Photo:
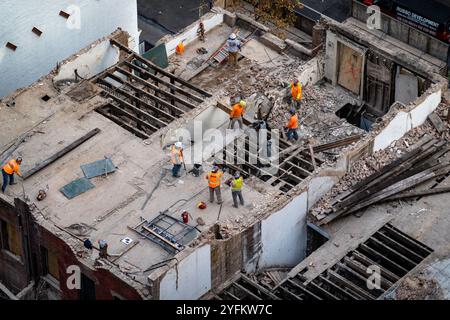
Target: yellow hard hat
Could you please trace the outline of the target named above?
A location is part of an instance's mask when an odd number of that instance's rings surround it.
[[[241,99],[240,104],[244,109],[246,106],[246,102],[243,100],[242,101]]]

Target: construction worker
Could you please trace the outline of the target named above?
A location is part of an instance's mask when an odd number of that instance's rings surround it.
[[[172,146],[171,153],[171,160],[173,165],[172,172],[173,177],[180,177],[179,173],[184,160],[183,157],[183,152],[182,154],[183,149],[182,142],[178,141]]]
[[[291,83],[292,104],[297,110],[299,110],[301,106],[302,94],[302,87],[297,78],[293,83]]]
[[[223,173],[219,171],[219,167],[215,165],[214,165],[211,172],[207,174],[206,178],[208,181],[210,197],[210,202],[213,203],[214,201],[214,192],[216,195],[218,204],[222,204],[221,189],[220,190],[221,182],[221,178],[223,174]]]
[[[246,102],[242,99],[241,101],[233,106],[231,111],[230,114],[230,123],[229,128],[234,129],[234,126],[237,121],[241,130],[243,127],[243,118],[244,110],[246,106]]]
[[[288,141],[293,140],[293,138],[296,142],[298,139],[298,135],[297,131],[298,127],[298,117],[295,109],[292,108],[290,111],[291,116],[286,126],[287,130],[287,135]]]
[[[176,47],[176,54],[178,55],[182,55],[184,53],[185,49],[185,47],[183,41],[181,41],[181,43],[180,41]]]
[[[22,162],[22,158],[18,156],[18,158],[10,160],[7,164],[3,166],[2,171],[3,180],[2,191],[4,193],[9,182],[10,185],[14,185],[14,174],[15,172],[18,176],[22,177],[22,175],[20,171],[20,166]]]
[[[231,186],[233,202],[233,207],[238,208],[238,197],[240,202],[240,203],[243,207],[244,203],[244,200],[242,194],[243,178],[240,173],[241,172],[237,172],[234,174],[234,178],[231,182]]]
[[[227,41],[228,61],[234,65],[238,64],[237,63],[237,57],[238,51],[242,50],[241,49],[241,44],[237,37],[235,33],[232,33],[227,40]]]

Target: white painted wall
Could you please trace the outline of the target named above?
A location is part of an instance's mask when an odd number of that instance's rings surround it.
[[[292,267],[299,263],[305,257],[306,245],[306,224],[307,202],[307,192],[304,192],[295,198],[286,206],[279,211],[271,215],[266,219],[261,222],[261,233],[262,251],[258,266],[260,269],[281,266]]]
[[[211,289],[211,247],[209,244],[198,248],[187,257],[180,261],[177,268],[173,267],[166,273],[160,283],[160,300],[194,300],[199,298]]]
[[[119,62],[120,52],[119,48],[111,45],[109,40],[105,40],[91,49],[72,60],[62,65],[58,73],[54,78],[54,81],[56,81],[75,78],[75,70],[77,70],[78,75],[84,78],[89,78],[101,72]]]
[[[167,55],[169,56],[175,53],[176,46],[178,45],[180,41],[183,41],[185,45],[186,45],[193,41],[197,38],[198,23],[196,21],[195,23],[186,28],[186,30],[172,38],[166,43],[166,47]],[[202,18],[203,24],[204,24],[205,32],[207,32],[213,28],[224,22],[224,13],[209,13]]]
[[[442,93],[440,89],[439,91],[433,93],[426,97],[424,101],[420,103],[408,113],[403,112],[399,112],[383,130],[375,137],[373,150],[374,152],[388,147],[392,142],[399,139],[410,130],[424,123],[429,115],[437,108],[442,98]]]
[[[41,77],[47,74],[56,66],[57,62],[65,59],[97,40],[108,35],[120,27],[131,34],[134,41],[133,47],[138,51],[139,35],[137,21],[137,0],[39,0],[1,0],[0,5],[0,19],[1,23],[0,40],[0,97],[6,96],[18,88],[28,86]],[[73,14],[68,20],[58,15],[61,10]],[[16,51],[9,50],[4,46],[9,41],[18,47]],[[34,26],[44,33],[39,37],[31,31]],[[79,7],[79,14],[75,8]]]

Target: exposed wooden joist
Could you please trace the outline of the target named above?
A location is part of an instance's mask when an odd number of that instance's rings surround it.
[[[138,55],[134,54],[133,57],[138,60],[142,62],[148,66],[152,69],[169,78],[187,87],[188,88],[193,90],[205,96],[206,97],[211,97],[212,95],[208,92],[176,76],[157,66],[153,63],[146,59]]]
[[[171,110],[176,112],[174,113],[178,115],[185,113],[184,111],[157,97],[152,94],[137,87],[128,81],[124,80],[117,76],[111,73],[105,74],[105,78],[109,77],[115,81],[120,83],[125,86],[127,86],[137,93],[145,96],[153,101],[165,106]],[[148,108],[161,115],[172,119],[174,120],[178,118],[159,108],[148,103],[140,98],[138,98],[130,93],[129,93],[122,89],[118,88],[120,93],[126,96],[130,99],[132,99],[142,104]]]
[[[124,122],[123,120],[107,111],[103,109],[111,106],[111,104],[108,104],[108,106],[103,106],[97,109],[96,110],[96,111],[112,121],[120,126],[125,128],[128,131],[134,134],[138,137],[143,139],[147,139],[151,136],[150,135]]]
[[[124,115],[130,119],[143,126],[149,129],[153,132],[155,132],[160,129],[158,129],[158,128],[141,119],[129,112],[124,109],[113,104],[110,104],[109,107],[111,108],[117,113],[121,115]]]
[[[183,99],[178,96],[161,89],[150,82],[135,75],[122,68],[118,67],[114,70],[121,73],[121,74],[125,75],[129,78],[134,80],[159,93],[182,104],[190,109],[195,109],[197,105],[195,105],[190,102]]]
[[[129,109],[138,114],[158,124],[159,128],[155,125],[149,124],[156,129],[155,131],[160,130],[158,129],[167,126],[167,123],[153,116],[147,112],[140,109],[136,107],[130,103],[111,93],[106,90],[104,90],[105,94],[107,95],[114,100],[124,107]],[[99,80],[99,81],[105,83],[103,82],[107,82],[103,80]]]
[[[201,103],[205,100],[203,98],[193,94],[171,83],[164,80],[142,68],[126,61],[122,62],[128,67],[150,78],[156,82],[162,84],[170,89],[172,94],[178,93],[183,95],[195,101],[196,102]]]

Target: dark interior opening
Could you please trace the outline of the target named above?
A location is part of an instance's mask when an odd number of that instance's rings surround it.
[[[359,106],[357,105],[353,105],[348,103],[338,110],[335,114],[342,119],[346,119],[349,123],[366,131],[371,131],[373,123],[377,121],[378,117],[369,111],[366,105]]]
[[[328,241],[330,237],[326,231],[319,227],[309,222],[307,222],[307,238],[306,253],[306,257],[308,256],[319,248]]]
[[[52,98],[50,96],[46,95],[41,98],[41,99],[46,102],[50,100]]]

